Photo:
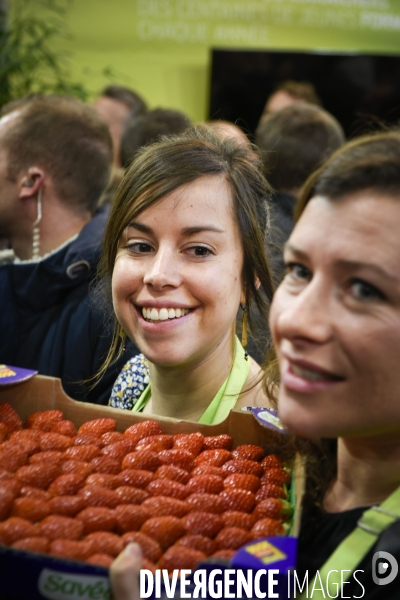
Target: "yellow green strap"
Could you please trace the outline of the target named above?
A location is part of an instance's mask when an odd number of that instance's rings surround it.
[[[212,424],[222,422],[228,415],[230,411],[236,404],[239,395],[248,377],[250,369],[250,361],[245,359],[245,352],[238,338],[235,336],[235,355],[233,364],[230,373],[201,417],[198,422],[204,424]],[[143,410],[151,396],[151,383],[145,389],[133,407],[133,412],[139,412]]]
[[[326,582],[326,592],[336,598],[342,582],[350,578],[351,574],[364,557],[376,542],[379,535],[393,523],[400,518],[400,486],[380,505],[367,509],[359,520],[355,529],[340,544],[319,571],[320,579],[316,575],[309,586],[309,591],[315,589],[312,596],[313,600],[321,600],[327,598],[321,588],[320,580]],[[306,600],[306,591],[299,596],[299,600]],[[348,577],[342,578],[342,571],[348,571]]]

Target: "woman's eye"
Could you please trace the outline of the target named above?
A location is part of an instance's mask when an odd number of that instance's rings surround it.
[[[384,294],[378,289],[373,285],[365,281],[356,279],[351,282],[351,289],[353,294],[356,299],[363,300],[371,300],[384,299]]]
[[[213,253],[208,247],[202,246],[193,246],[188,249],[188,252],[193,255],[197,257],[206,257],[212,255]]]
[[[131,253],[136,254],[143,254],[148,253],[152,251],[152,247],[148,244],[143,242],[131,242],[133,243],[128,243],[125,248],[129,250]]]
[[[302,279],[311,280],[311,271],[300,263],[287,263],[285,266],[285,273],[287,277],[289,275],[297,279],[304,280]]]

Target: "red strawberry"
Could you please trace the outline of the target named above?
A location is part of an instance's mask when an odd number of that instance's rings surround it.
[[[288,525],[282,523],[277,520],[266,517],[262,519],[257,521],[250,531],[254,539],[265,537],[270,537],[284,535],[288,532]]]
[[[237,489],[233,488],[229,488],[220,493],[220,497],[224,502],[225,506],[225,510],[233,510],[250,513],[253,509],[256,503],[256,499],[253,493],[247,490]]]
[[[101,449],[101,454],[110,458],[117,460],[121,462],[124,457],[135,449],[135,443],[131,440],[125,437],[123,440],[112,443],[105,446]]]
[[[155,471],[155,477],[159,479],[169,479],[180,483],[185,484],[189,481],[190,477],[189,473],[183,469],[174,465],[162,465]]]
[[[0,524],[0,535],[5,541],[7,545],[11,545],[18,540],[23,538],[40,536],[41,534],[38,528],[29,521],[19,517],[11,517]]]
[[[88,433],[90,432],[86,433],[83,433],[76,436],[74,440],[74,445],[76,446],[89,445],[93,445],[98,447],[102,447],[102,443],[101,436],[99,436],[94,433]]]
[[[199,534],[192,535],[186,535],[181,538],[176,542],[175,546],[183,546],[195,549],[200,551],[209,556],[216,550],[216,545],[214,541],[207,537]]]
[[[212,450],[205,450],[197,457],[195,461],[196,467],[203,463],[208,463],[213,466],[222,467],[222,465],[231,459],[231,452],[225,449],[214,449]]]
[[[249,444],[241,445],[234,449],[232,453],[232,456],[237,459],[241,459],[257,461],[261,461],[264,456],[264,450],[260,446]]]
[[[89,444],[85,445],[73,446],[67,449],[64,454],[65,458],[80,461],[88,462],[100,455],[100,449],[97,445]]]
[[[184,500],[189,493],[184,485],[176,481],[169,479],[155,479],[150,482],[146,489],[149,494],[153,496],[167,496]]]
[[[224,479],[228,474],[220,467],[215,466],[207,462],[204,462],[199,465],[195,467],[191,473],[192,477],[197,475],[204,474],[208,474],[215,475]]]
[[[54,480],[50,485],[48,489],[49,493],[53,495],[75,495],[83,485],[85,478],[83,475],[71,473],[61,475]]]
[[[262,460],[260,464],[265,468],[263,469],[277,468],[281,468],[283,467],[283,463],[281,459],[275,454],[269,454]]]
[[[62,473],[66,474],[71,473],[80,474],[85,477],[87,477],[94,472],[94,467],[91,463],[83,461],[73,460],[65,460],[61,465],[61,469]]]
[[[162,554],[162,549],[160,545],[156,540],[141,532],[132,531],[125,533],[122,537],[123,542],[126,546],[129,543],[136,543],[140,545],[144,558],[145,558],[155,563],[158,561]]]
[[[116,421],[111,418],[100,418],[91,420],[84,423],[79,427],[78,431],[78,435],[85,433],[90,433],[94,434],[99,437],[103,434],[107,432],[114,431],[116,427]]]
[[[40,463],[36,464],[32,464],[23,466],[18,469],[15,475],[20,484],[44,489],[48,488],[51,483],[58,475],[60,471],[60,468],[58,464],[44,463]]]
[[[191,494],[187,499],[187,503],[189,507],[190,512],[204,512],[208,513],[221,514],[225,509],[225,504],[223,500],[217,495],[213,494],[201,493]]]
[[[51,511],[51,507],[50,503],[34,497],[24,496],[26,497],[15,498],[12,508],[12,516],[20,517],[35,523],[50,515]]]
[[[27,429],[24,429],[13,432],[9,438],[10,442],[16,443],[20,449],[26,451],[30,456],[33,455],[40,450],[40,446],[41,432],[38,430]]]
[[[100,436],[101,444],[103,447],[120,441],[127,440],[126,436],[120,432],[114,431],[108,431]]]
[[[8,517],[11,511],[15,496],[13,492],[10,489],[0,488],[0,520],[2,521]]]
[[[25,450],[20,448],[17,444],[9,440],[2,443],[0,447],[0,464],[2,468],[8,471],[13,473],[28,462],[28,454]]]
[[[280,521],[284,521],[290,517],[292,513],[292,508],[290,504],[286,501],[278,498],[270,497],[260,501],[256,506],[253,512],[254,517],[258,520],[267,517],[275,519]]]
[[[291,479],[291,473],[283,468],[271,468],[267,469],[261,479],[262,486],[263,485],[271,483],[278,485],[289,484]]]
[[[176,517],[170,516],[160,516],[156,517],[153,517],[147,520],[142,526],[140,531],[158,541],[162,548],[165,549],[173,544],[186,533],[185,528],[181,520]]]
[[[92,459],[91,463],[94,467],[95,472],[116,475],[120,473],[121,469],[121,461],[111,458],[107,456],[98,456]]]
[[[151,517],[150,512],[143,506],[139,506],[131,504],[120,504],[115,509],[115,514],[117,522],[117,531],[122,534],[131,531],[138,531],[145,521]]]
[[[222,468],[227,474],[232,473],[239,473],[252,474],[256,476],[261,477],[264,471],[262,466],[257,462],[252,460],[242,459],[236,459],[228,461],[224,464]]]
[[[7,402],[0,403],[0,422],[5,424],[7,428],[9,434],[22,428],[22,421],[20,417],[14,408]]]
[[[158,454],[150,449],[145,448],[145,449],[135,451],[130,453],[125,456],[122,462],[122,469],[135,469],[146,470],[154,472],[160,466],[161,462]]]
[[[83,531],[86,535],[91,532],[101,530],[106,531],[110,531],[115,528],[117,521],[114,511],[104,507],[88,507],[79,512],[75,518],[83,523]]]
[[[55,496],[49,501],[51,512],[52,514],[56,514],[65,516],[70,517],[74,517],[79,512],[83,510],[85,506],[84,499],[80,496]]]
[[[175,434],[174,439],[173,448],[176,449],[181,448],[191,453],[195,457],[200,453],[203,448],[204,440],[204,436],[199,432],[188,434]]]
[[[77,433],[76,427],[75,426],[73,422],[69,420],[62,420],[52,425],[51,430],[52,432],[61,434],[70,437],[75,437]]]
[[[51,431],[52,426],[56,423],[61,421],[65,418],[61,410],[53,409],[52,410],[38,411],[31,413],[26,420],[25,425],[26,428],[31,428],[40,429],[44,431]]]
[[[61,464],[65,461],[65,457],[63,452],[59,450],[50,450],[46,451],[41,451],[34,454],[29,458],[29,464],[40,464],[47,463],[56,464]]]
[[[1,443],[6,440],[9,434],[9,432],[8,428],[4,422],[3,424],[0,420],[0,443]]]
[[[10,479],[4,479],[1,481],[0,488],[2,490],[9,490],[14,496],[15,497],[19,494],[20,494],[21,487],[22,487],[18,480],[14,478]]]
[[[110,474],[106,473],[93,473],[88,475],[85,482],[86,485],[99,485],[111,489],[115,489],[121,485],[121,479],[119,475]]]
[[[42,489],[30,486],[22,486],[20,490],[20,496],[34,497],[40,499],[44,501],[48,501],[52,498],[51,494],[47,491]]]
[[[85,562],[88,564],[91,564],[107,568],[109,568],[114,560],[114,558],[113,557],[106,554],[93,554],[95,555],[91,555]],[[143,565],[142,568],[146,568]]]
[[[92,506],[112,508],[115,508],[120,502],[118,494],[113,490],[101,486],[95,485],[86,485],[80,489],[78,495],[82,496],[87,507]]]
[[[122,484],[129,485],[133,487],[145,489],[150,482],[154,477],[154,473],[150,471],[141,469],[124,469],[119,475]]]
[[[237,527],[225,527],[220,530],[215,539],[215,541],[219,549],[233,549],[235,550],[248,543],[252,540],[252,535],[245,529]]]
[[[212,556],[214,558],[228,559],[229,561],[236,553],[236,551],[231,549],[223,549],[214,553]]]
[[[181,520],[188,534],[198,534],[213,538],[223,527],[223,522],[220,515],[204,512],[191,512],[182,518]]]
[[[275,484],[268,484],[266,485],[262,485],[259,489],[256,494],[256,501],[259,502],[265,499],[270,497],[277,498],[281,498],[286,499],[287,495],[285,491],[282,487]]]
[[[242,489],[250,491],[254,493],[258,490],[261,484],[260,478],[256,476],[251,474],[239,473],[233,473],[224,479],[224,488],[233,488]]]
[[[115,490],[119,498],[119,502],[123,504],[133,504],[138,505],[140,504],[149,497],[149,493],[142,489],[129,486],[118,486]]]
[[[150,512],[151,516],[166,516],[183,517],[189,510],[189,505],[184,501],[174,498],[163,496],[157,496],[146,499],[141,506]]]
[[[201,474],[193,476],[186,486],[188,493],[198,493],[219,494],[224,488],[224,480],[216,475],[206,474]]]
[[[256,520],[253,514],[250,514],[238,511],[225,511],[221,516],[225,527],[238,527],[249,531],[254,524]]]
[[[28,537],[20,539],[13,543],[10,547],[17,549],[32,552],[47,553],[49,545],[49,540],[45,537],[41,537]]]
[[[181,448],[176,448],[178,449],[173,449],[161,451],[158,455],[161,464],[171,464],[179,467],[189,472],[193,469],[194,465],[194,459],[193,455],[189,452]]]
[[[124,435],[126,435],[134,438],[138,440],[154,435],[159,435],[164,434],[160,426],[156,421],[151,420],[147,420],[136,424],[132,425],[125,430]]]
[[[94,532],[87,535],[84,540],[85,542],[89,542],[92,548],[92,553],[102,553],[110,555],[116,557],[123,549],[124,545],[123,541],[120,536],[110,532],[104,531],[97,531],[99,532]]]
[[[92,545],[84,540],[75,540],[58,538],[50,542],[48,549],[49,554],[69,559],[82,561],[88,558],[92,553]]]
[[[58,538],[77,540],[80,538],[83,532],[83,525],[80,520],[59,515],[49,515],[40,522],[38,526],[38,535],[45,536],[50,540],[54,540]]]
[[[222,448],[223,449],[230,450],[232,446],[233,441],[232,437],[226,434],[221,434],[214,436],[209,436],[205,437],[204,442],[204,449],[206,450]]]
[[[172,435],[162,434],[154,435],[143,438],[137,443],[136,448],[137,450],[145,448],[150,446],[158,451],[164,450],[172,448],[173,443],[174,439]]]
[[[175,569],[188,569],[193,570],[200,562],[206,558],[206,554],[198,550],[188,547],[175,545],[167,549],[166,551],[159,561],[159,569],[167,569],[170,573]]]
[[[50,431],[48,432],[43,432],[41,436],[40,443],[40,447],[42,451],[54,450],[58,450],[62,451],[68,448],[73,445],[73,439],[67,436]]]

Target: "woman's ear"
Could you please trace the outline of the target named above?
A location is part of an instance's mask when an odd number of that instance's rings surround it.
[[[254,285],[255,283],[255,288],[258,290],[260,288],[261,284],[261,282],[259,278],[257,277],[259,276],[255,276],[255,280]]]

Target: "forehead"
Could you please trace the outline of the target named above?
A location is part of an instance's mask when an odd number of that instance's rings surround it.
[[[321,196],[313,197],[306,207],[291,236],[290,243],[294,246],[317,257],[324,256],[330,260],[345,257],[349,260],[367,260],[378,263],[390,263],[399,270],[400,242],[400,197],[385,195],[373,190],[364,190],[333,201]]]
[[[139,213],[138,219],[155,218],[160,221],[164,220],[176,222],[186,219],[199,219],[209,221],[215,219],[220,223],[224,222],[227,226],[235,222],[231,189],[225,177],[220,175],[213,176],[202,176],[193,181],[180,186]]]

